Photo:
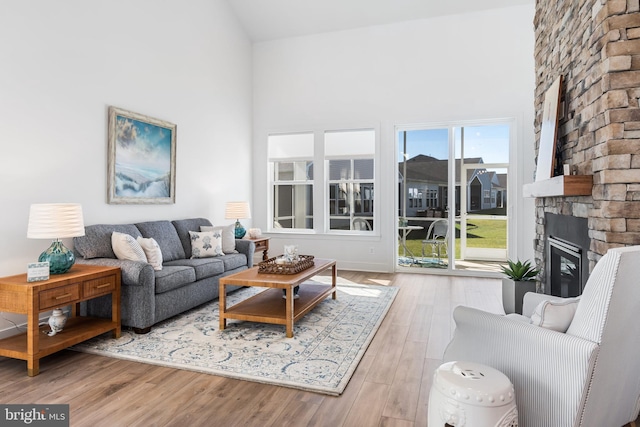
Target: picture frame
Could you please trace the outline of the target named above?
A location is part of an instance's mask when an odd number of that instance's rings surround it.
[[[49,262],[35,262],[33,263],[28,263],[27,268],[27,282],[32,282],[49,280],[50,276],[50,269]]]
[[[119,108],[110,106],[108,112],[108,193],[107,200],[109,204],[175,204],[176,133],[177,129],[176,124]]]
[[[535,182],[551,179],[555,170],[556,154],[556,145],[558,128],[560,105],[560,96],[563,77],[561,74],[545,93],[543,108],[543,114],[541,126],[540,140],[535,178]]]

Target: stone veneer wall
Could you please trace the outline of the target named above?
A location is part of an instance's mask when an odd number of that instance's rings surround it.
[[[639,0],[536,0],[535,33],[536,92],[535,97],[536,114],[535,123],[537,147],[539,143],[544,94],[559,74],[565,76],[561,97],[564,107],[559,129],[559,153],[561,163],[568,163],[578,175],[593,175],[594,185],[591,196],[579,197],[553,197],[536,199],[536,263],[544,268],[544,212],[588,218],[590,245],[589,257],[591,271],[597,260],[610,248],[640,243],[640,107],[640,13]]]

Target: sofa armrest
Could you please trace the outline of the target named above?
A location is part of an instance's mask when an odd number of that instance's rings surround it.
[[[543,420],[535,425],[558,425],[558,419],[573,420],[581,405],[581,398],[584,389],[588,387],[594,363],[599,352],[599,347],[596,343],[573,336],[468,307],[457,306],[453,314],[456,326],[453,338],[444,353],[444,361],[460,360],[485,364],[501,371],[509,378],[514,385],[521,425],[532,419]]]
[[[143,329],[150,327],[155,323],[155,271],[151,265],[143,262],[108,258],[96,258],[87,260],[81,259],[76,262],[83,264],[113,266],[121,268],[122,283],[121,290],[121,312],[122,324],[136,328]],[[103,296],[85,302],[87,315],[98,317],[107,318],[111,316],[111,301],[110,296]]]
[[[75,261],[80,264],[97,265],[116,267],[121,269],[122,284],[132,286],[149,286],[154,288],[155,284],[155,276],[153,268],[150,264],[138,261],[124,260],[109,258],[95,258],[87,260],[81,259]]]
[[[244,254],[247,258],[247,267],[249,268],[253,267],[253,261],[255,250],[255,243],[249,240],[241,239],[236,239],[236,250],[240,253]]]

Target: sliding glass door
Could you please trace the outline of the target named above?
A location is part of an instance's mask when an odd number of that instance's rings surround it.
[[[419,268],[428,271],[434,269],[443,270],[464,269],[498,271],[500,264],[506,261],[509,241],[509,150],[511,139],[511,123],[496,123],[469,126],[425,127],[397,128],[398,156],[398,194],[397,223],[398,243],[397,262],[398,268]]]

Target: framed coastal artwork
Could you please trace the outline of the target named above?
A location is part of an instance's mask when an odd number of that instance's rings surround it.
[[[176,125],[162,120],[114,107],[109,107],[108,112],[108,204],[175,204]]]
[[[540,181],[552,178],[555,169],[556,153],[556,145],[559,115],[560,97],[562,82],[562,75],[560,75],[552,84],[545,94],[544,99],[540,138],[535,181]]]

